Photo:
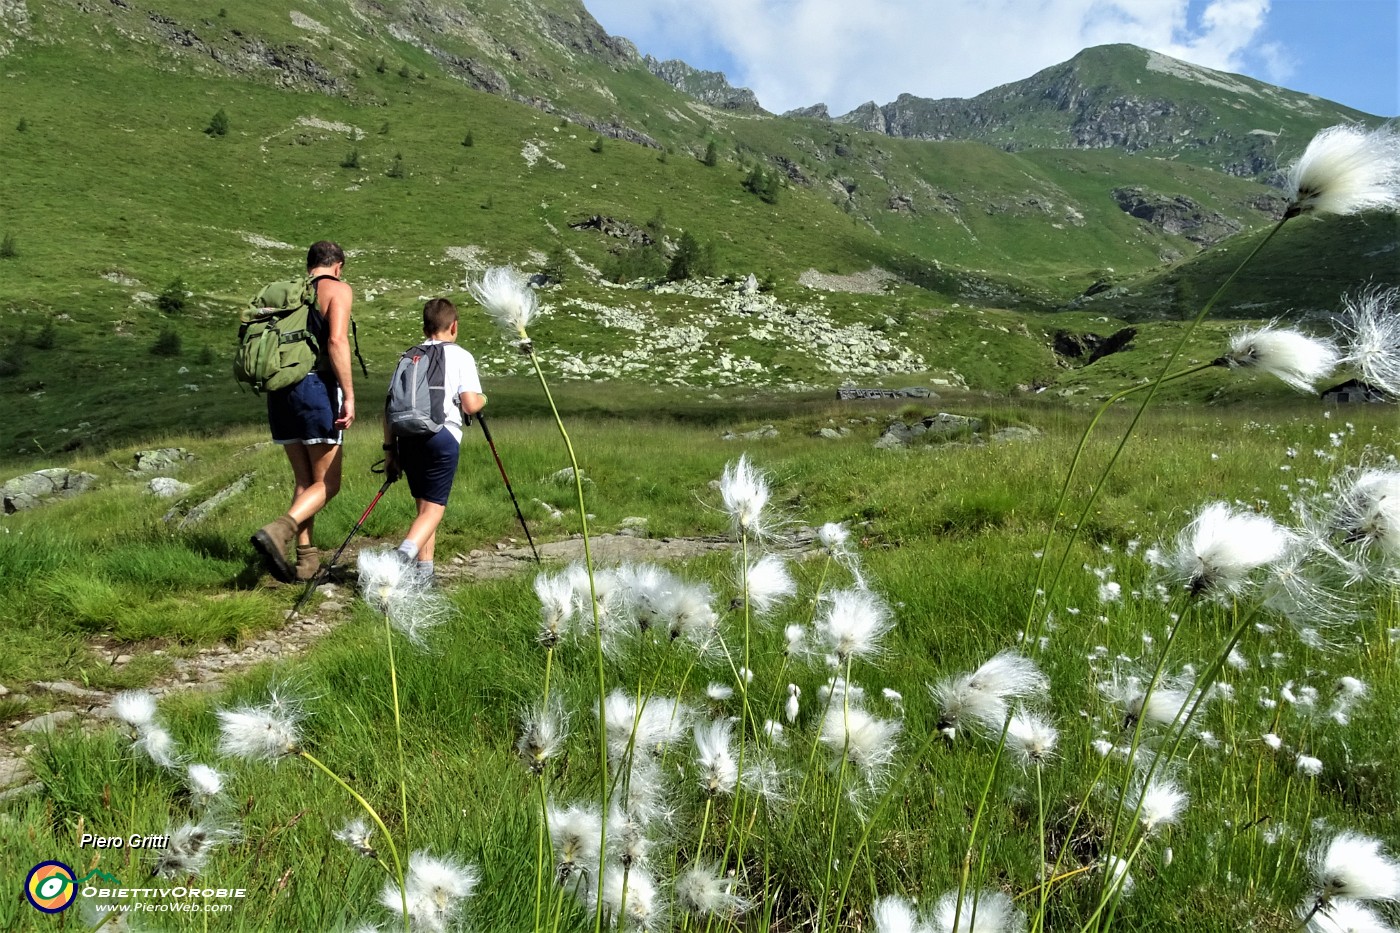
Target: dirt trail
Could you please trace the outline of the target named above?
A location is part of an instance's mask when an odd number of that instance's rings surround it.
[[[221,643],[187,657],[171,657],[172,672],[154,680],[146,689],[157,697],[188,691],[215,691],[232,675],[263,662],[294,657],[313,646],[348,618],[356,594],[354,566],[360,549],[391,546],[392,542],[363,539],[346,549],[332,582],[322,585],[299,616],[288,615],[281,627],[267,630],[237,648]],[[61,681],[29,684],[29,695],[45,695],[53,709],[40,715],[23,714],[0,727],[0,800],[41,790],[23,758],[47,730],[77,726],[93,732],[111,720],[109,706],[113,693],[87,689]],[[734,549],[727,538],[647,538],[614,533],[590,536],[590,548],[595,565],[608,566],[624,561],[676,561]],[[453,587],[530,572],[537,566],[529,546],[510,538],[490,549],[477,549],[439,562],[436,570],[441,586]],[[584,557],[582,536],[538,544],[542,565],[556,567]],[[789,552],[798,552],[810,545],[813,535],[805,528],[783,542]],[[135,655],[126,653],[113,656],[113,663],[129,663]],[[152,655],[166,655],[163,649],[154,649]]]

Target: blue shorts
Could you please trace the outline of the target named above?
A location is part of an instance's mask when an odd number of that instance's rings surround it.
[[[342,395],[333,378],[325,380],[317,373],[311,372],[295,385],[269,393],[267,397],[268,420],[274,442],[280,445],[295,444],[325,444],[338,445],[342,443],[342,432],[335,429],[334,423],[339,413]]]
[[[413,497],[446,506],[458,464],[460,445],[451,432],[445,428],[433,434],[398,438],[398,462],[406,478]]]

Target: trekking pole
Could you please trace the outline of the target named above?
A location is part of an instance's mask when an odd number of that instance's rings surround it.
[[[315,588],[328,579],[332,570],[343,552],[353,538],[358,532],[384,494],[397,479],[397,475],[392,478],[386,478],[376,494],[356,523],[345,540],[327,564],[309,581],[307,586],[292,609],[292,616],[296,615],[301,607]],[[377,470],[373,472],[382,472]]]
[[[529,543],[536,562],[540,563],[541,559],[522,513],[509,479],[503,466],[485,419],[481,412],[477,412],[475,416],[481,427],[486,440],[490,448],[516,512],[520,523]]]

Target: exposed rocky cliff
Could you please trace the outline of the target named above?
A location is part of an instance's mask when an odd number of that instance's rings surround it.
[[[719,109],[753,113],[765,113],[753,91],[747,88],[731,86],[724,73],[696,69],[679,60],[661,61],[647,54],[642,60],[648,70],[654,75],[684,93],[704,103]]]

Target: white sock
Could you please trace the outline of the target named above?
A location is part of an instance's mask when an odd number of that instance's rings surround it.
[[[405,540],[397,550],[404,555],[409,561],[416,560],[418,554],[419,548],[417,544],[411,540]]]

